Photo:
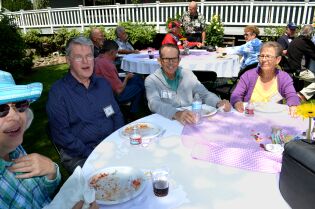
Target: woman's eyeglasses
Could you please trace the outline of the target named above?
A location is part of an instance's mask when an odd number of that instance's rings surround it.
[[[278,56],[266,55],[258,55],[258,59],[263,60],[263,59],[267,60],[271,60],[277,57]]]
[[[7,104],[1,104],[0,107],[0,118],[2,118],[8,115],[11,107],[14,107],[17,111],[21,113],[26,111],[27,108],[29,108],[29,102],[25,100],[26,101],[15,102],[17,103],[11,103],[11,105]]]

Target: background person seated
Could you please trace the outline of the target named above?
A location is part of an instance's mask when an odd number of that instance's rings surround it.
[[[193,112],[187,110],[183,111],[176,110],[177,107],[191,106],[194,95],[198,93],[205,104],[215,107],[219,107],[224,106],[224,111],[230,111],[231,107],[230,103],[226,100],[221,100],[214,94],[208,91],[197,79],[193,72],[188,70],[183,70],[179,66],[180,59],[179,56],[179,50],[177,46],[172,44],[164,44],[159,50],[160,57],[159,62],[162,67],[146,78],[145,83],[146,92],[149,108],[151,111],[162,115],[167,118],[177,120],[183,124],[195,122],[195,117]]]
[[[132,73],[127,73],[124,78],[119,78],[118,73],[114,63],[116,55],[118,51],[118,44],[114,41],[108,40],[110,41],[105,41],[103,46],[101,50],[101,53],[98,58],[95,59],[95,73],[100,76],[104,77],[110,83],[113,90],[116,95],[117,101],[121,104],[131,102],[131,108],[130,112],[134,114],[134,113],[138,112],[140,104],[143,101],[145,88],[143,79],[139,76]]]
[[[310,63],[310,59],[315,59],[315,46],[311,39],[313,34],[313,29],[312,25],[305,25],[301,30],[300,35],[291,42],[288,49],[288,60],[290,67],[291,73],[295,74],[296,77],[306,82],[306,86],[300,91],[299,91],[298,95],[302,101],[308,100],[315,95],[315,74],[309,68]]]
[[[92,40],[94,47],[94,57],[96,58],[99,54],[101,52],[99,52],[101,48],[103,45],[103,43],[105,39],[103,32],[98,28],[92,28],[90,32],[90,39]]]
[[[242,75],[235,89],[232,93],[231,98],[231,103],[238,112],[243,112],[244,110],[243,102],[278,102],[284,98],[286,102],[289,107],[289,113],[291,116],[295,116],[296,110],[296,106],[300,104],[299,99],[296,94],[296,92],[293,85],[293,81],[289,74],[276,68],[281,59],[282,51],[281,45],[276,42],[267,42],[262,45],[260,52],[259,59],[259,67],[249,70]]]
[[[62,78],[54,83],[50,90],[46,107],[52,138],[55,143],[60,149],[61,161],[70,174],[79,165],[82,167],[86,159],[97,145],[114,131],[124,125],[123,116],[115,99],[110,84],[104,79],[93,74],[94,67],[93,46],[92,41],[84,37],[76,37],[67,44],[66,51],[66,58],[70,68],[69,72]]]
[[[126,32],[124,27],[120,26],[118,26],[117,28],[116,26],[115,32],[117,39],[115,40],[119,47],[118,52],[120,54],[124,54],[139,53],[139,50],[135,50],[132,45],[128,42],[128,34]]]
[[[179,49],[184,49],[185,47],[192,48],[196,46],[199,48],[203,45],[199,42],[189,42],[186,40],[181,40],[184,38],[182,34],[180,32],[181,28],[181,23],[177,21],[171,21],[168,25],[169,31],[170,32],[166,34],[162,42],[162,45],[167,44],[172,44],[177,45]]]
[[[217,51],[220,52],[225,52],[228,54],[237,54],[242,56],[243,58],[241,64],[241,69],[238,76],[239,77],[246,71],[253,68],[257,67],[259,60],[258,62],[258,57],[260,49],[262,42],[256,37],[258,36],[260,32],[258,28],[258,27],[251,25],[244,27],[244,36],[246,43],[240,46],[223,48],[218,48]]]
[[[278,38],[277,42],[282,46],[283,50],[283,55],[287,56],[287,50],[291,42],[294,40],[295,36],[296,29],[297,27],[295,23],[291,22],[286,26],[286,28],[285,33],[280,37]]]

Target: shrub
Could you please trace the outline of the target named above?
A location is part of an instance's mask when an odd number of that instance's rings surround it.
[[[70,39],[81,34],[80,33],[78,30],[74,29],[70,30],[70,32],[67,28],[63,28],[59,30],[54,34],[52,42],[53,42],[56,51],[57,49],[60,53],[64,53],[65,52],[65,48],[68,41]]]
[[[119,25],[124,27],[126,31],[129,36],[129,40],[134,46],[135,44],[146,45],[152,43],[156,35],[156,33],[155,26],[151,25],[147,25],[146,23],[137,23],[127,22],[123,22],[119,24]]]
[[[30,57],[26,58],[26,46],[17,26],[13,24],[13,23],[6,15],[0,14],[0,43],[0,69],[11,72],[23,72],[30,70],[33,63],[29,61],[33,59]]]
[[[223,25],[220,19],[219,15],[213,15],[211,19],[210,24],[206,26],[206,41],[207,45],[218,46],[222,46],[223,41],[224,31]]]
[[[263,37],[262,38],[263,42],[272,41],[277,41],[277,39],[285,33],[286,27],[278,26],[274,26],[270,27],[264,28],[264,32],[265,36]],[[298,26],[296,30],[296,34],[298,34],[301,28],[301,26]]]
[[[11,11],[18,11],[22,9],[25,10],[31,10],[33,9],[33,5],[31,1],[29,0],[3,0],[2,6],[7,9]]]
[[[40,54],[40,50],[42,46],[41,45],[40,35],[41,35],[39,30],[31,29],[33,30],[29,30],[24,34],[22,34],[22,38],[23,38],[25,43],[28,49],[29,48],[34,49],[36,50],[36,54]]]

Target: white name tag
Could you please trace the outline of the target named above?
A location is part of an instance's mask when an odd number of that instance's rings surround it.
[[[168,98],[168,94],[166,90],[161,90],[161,98],[166,98],[164,99]]]
[[[115,113],[113,109],[112,105],[110,105],[104,108],[103,109],[106,116],[107,117],[109,117]]]

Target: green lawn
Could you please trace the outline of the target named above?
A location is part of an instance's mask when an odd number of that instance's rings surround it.
[[[46,125],[48,121],[45,108],[49,90],[52,84],[57,80],[62,77],[68,72],[68,67],[66,64],[58,65],[39,68],[35,69],[29,74],[20,79],[16,80],[16,84],[25,84],[33,82],[39,82],[43,83],[44,88],[40,99],[30,105],[34,113],[34,119],[32,124],[30,128],[25,132],[23,146],[28,153],[39,153],[44,155],[50,158],[59,164],[60,160],[58,155],[50,141],[46,133]],[[61,170],[64,180],[69,176],[61,166]]]

